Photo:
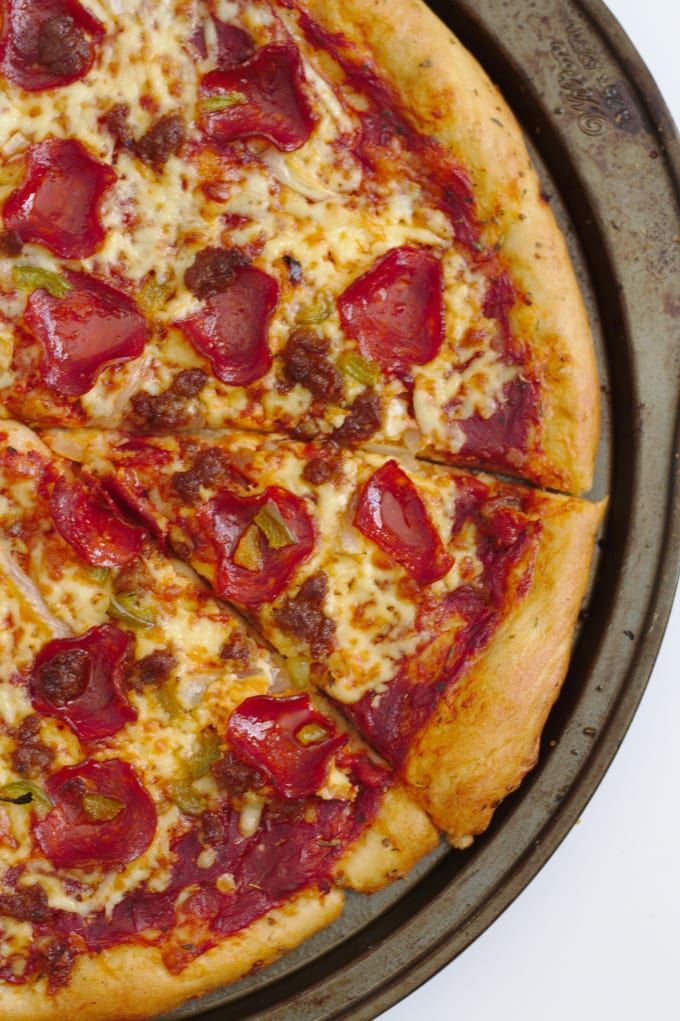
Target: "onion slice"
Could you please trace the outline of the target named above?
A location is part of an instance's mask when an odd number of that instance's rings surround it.
[[[0,570],[18,590],[39,618],[51,632],[55,638],[64,638],[71,637],[73,633],[69,627],[49,610],[37,585],[17,564],[4,543],[0,540]]]

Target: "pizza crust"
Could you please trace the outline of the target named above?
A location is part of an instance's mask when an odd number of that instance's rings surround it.
[[[322,0],[307,0],[303,7],[322,28],[347,40],[350,59],[372,58],[397,95],[400,107],[422,135],[431,135],[466,167],[475,193],[477,219],[484,224],[482,239],[490,248],[500,244],[500,260],[531,305],[519,301],[510,314],[514,332],[532,343],[541,364],[543,415],[538,454],[531,453],[531,477],[542,485],[578,494],[591,488],[600,430],[599,385],[591,333],[583,301],[562,234],[544,196],[515,117],[483,69],[431,10],[417,0],[347,0],[331,5]]]
[[[568,667],[575,624],[588,581],[593,542],[606,506],[568,498],[558,501],[543,522],[543,536],[533,568],[531,586],[524,600],[511,610],[491,640],[461,677],[444,695],[431,721],[421,730],[410,749],[403,768],[403,776],[433,820],[441,826],[454,846],[465,847],[488,826],[498,805],[536,764],[541,734],[549,712],[558,695]]]
[[[334,873],[334,879],[339,885],[349,887],[361,893],[373,893],[406,874],[410,869],[438,844],[438,834],[424,813],[401,787],[395,786],[386,793],[382,800],[379,812],[348,852],[342,856]]]
[[[304,891],[282,906],[271,911],[243,931],[230,936],[221,944],[195,959],[178,975],[168,973],[157,948],[140,944],[130,944],[113,948],[95,956],[79,956],[68,985],[53,995],[47,994],[45,979],[33,985],[0,985],[0,1015],[4,1021],[61,1021],[69,1017],[77,1017],[79,1021],[140,1021],[176,1007],[191,997],[201,996],[261,968],[275,960],[333,921],[340,915],[344,901],[343,893],[333,888],[328,892],[316,887]]]

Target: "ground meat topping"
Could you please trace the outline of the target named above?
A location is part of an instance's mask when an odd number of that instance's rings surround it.
[[[149,431],[160,430],[172,431],[174,429],[184,427],[191,423],[192,417],[187,408],[187,401],[196,396],[208,380],[208,376],[203,370],[196,368],[181,370],[167,390],[157,395],[153,395],[145,392],[136,394],[131,398],[131,411],[127,418],[135,428]]]
[[[180,114],[168,114],[160,118],[137,140],[129,124],[130,108],[126,103],[118,103],[111,107],[101,121],[113,137],[117,147],[123,147],[132,153],[158,173],[162,170],[169,157],[179,152],[186,139],[186,127]]]
[[[16,256],[20,254],[23,248],[23,242],[17,231],[3,231],[0,231],[0,255],[9,256]]]
[[[327,577],[325,572],[318,572],[305,581],[295,596],[285,599],[281,606],[273,611],[275,623],[284,631],[308,643],[313,657],[318,657],[330,651],[335,630],[335,624],[324,615],[322,607],[327,590]]]
[[[254,650],[252,644],[247,637],[237,632],[228,639],[222,646],[219,652],[220,659],[227,661],[231,660],[245,665],[249,662]]]
[[[117,145],[130,149],[134,148],[134,136],[130,128],[128,120],[130,110],[128,105],[123,103],[118,103],[111,107],[110,109],[102,119],[104,125],[114,138]]]
[[[151,166],[156,171],[161,170],[170,156],[175,154],[180,150],[186,139],[186,131],[183,120],[178,114],[169,114],[159,119],[135,144],[135,152],[142,161]]]
[[[299,328],[292,331],[288,338],[286,346],[282,353],[284,377],[292,384],[300,383],[317,399],[332,403],[337,402],[342,396],[343,386],[341,374],[327,357],[328,342],[309,329]]]
[[[24,777],[34,776],[50,770],[54,757],[54,752],[41,741],[39,734],[41,722],[40,717],[36,714],[30,714],[21,722],[14,733],[16,741],[16,746],[12,754],[12,766],[15,772]]]
[[[174,394],[184,397],[190,398],[196,396],[205,385],[207,381],[207,374],[201,369],[195,368],[182,370],[176,375],[170,388]]]
[[[50,993],[66,985],[75,962],[76,952],[68,941],[63,939],[54,939],[49,944],[45,954],[48,977],[48,986]]]
[[[330,438],[332,442],[341,447],[354,446],[367,441],[378,429],[381,423],[381,407],[379,399],[373,389],[368,389],[359,394],[351,406],[348,415],[341,425],[334,430]]]
[[[43,888],[37,884],[19,887],[12,893],[0,894],[0,915],[8,916],[22,922],[43,923],[48,919],[50,912],[47,896]]]
[[[157,649],[140,659],[135,663],[136,673],[136,680],[141,686],[152,685],[157,686],[167,680],[177,664],[176,657],[167,649]]]
[[[142,594],[148,591],[152,588],[152,580],[148,571],[144,564],[138,560],[134,560],[113,574],[112,587],[115,594],[127,592],[132,592]]]
[[[215,488],[224,482],[232,480],[234,474],[228,456],[222,451],[216,448],[199,451],[191,468],[186,471],[175,473],[171,479],[171,483],[176,492],[184,499],[190,502],[198,498],[201,487]]]
[[[231,795],[241,795],[250,790],[256,790],[265,786],[267,782],[265,777],[256,769],[248,765],[241,760],[231,751],[227,750],[222,757],[210,766],[211,770],[218,784]]]
[[[318,456],[310,459],[305,465],[302,472],[302,478],[313,485],[320,485],[332,481],[338,483],[343,479],[342,462],[339,456],[334,456]]]
[[[53,706],[57,708],[62,708],[82,694],[87,684],[88,655],[84,650],[75,648],[61,651],[44,664],[39,671],[39,686],[46,700]]]
[[[91,46],[87,36],[83,29],[76,24],[70,15],[64,14],[46,20],[41,25],[38,38],[38,53],[40,65],[54,75],[66,77],[77,76],[86,69],[91,57]]]
[[[248,265],[248,258],[238,249],[207,248],[197,253],[192,265],[187,268],[184,275],[184,283],[188,290],[197,297],[202,300],[222,292],[228,287],[232,280],[235,268]]]

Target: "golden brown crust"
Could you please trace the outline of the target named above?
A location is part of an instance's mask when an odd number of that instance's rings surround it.
[[[401,786],[395,786],[387,792],[382,801],[379,813],[355,844],[339,861],[334,874],[335,882],[363,893],[373,893],[404,875],[423,857],[437,845],[439,835],[424,813]]]
[[[331,5],[324,0],[305,0],[304,8],[325,30],[343,35],[353,49],[373,59],[381,75],[392,85],[402,108],[420,133],[434,137],[462,163],[468,173],[474,190],[477,218],[484,224],[482,238],[489,246],[501,245],[501,261],[530,305],[518,302],[511,314],[513,330],[534,346],[541,368],[544,415],[537,455],[531,454],[532,478],[550,487],[574,493],[585,493],[591,486],[600,428],[599,389],[592,339],[580,292],[562,235],[543,196],[516,119],[482,68],[439,19],[419,0],[346,0]]]
[[[403,775],[435,822],[445,830],[454,846],[466,847],[474,836],[486,829],[499,802],[518,785],[536,761],[542,729],[566,674],[577,616],[587,586],[594,540],[605,506],[575,499],[554,497],[545,501],[542,536],[526,597],[511,610],[492,639],[463,676],[442,699],[434,717],[413,742],[404,766]]]
[[[116,947],[98,955],[79,957],[68,985],[54,995],[48,995],[44,978],[34,985],[9,986],[0,984],[0,1017],[5,1021],[60,1021],[72,1017],[85,1021],[139,1021],[173,1008],[191,997],[200,996],[235,980],[270,963],[334,920],[340,914],[344,898],[341,892],[334,889],[328,892],[313,888],[303,892],[280,908],[274,909],[243,931],[227,938],[223,943],[194,960],[179,975],[170,975],[157,948],[140,944]]]

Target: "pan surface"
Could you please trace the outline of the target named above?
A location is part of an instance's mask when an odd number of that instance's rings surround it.
[[[350,897],[343,919],[274,966],[220,993],[168,1015],[173,1021],[197,1016],[206,1021],[369,1021],[435,973],[485,930],[536,874],[579,817],[616,753],[646,687],[669,613],[680,561],[680,498],[678,479],[680,364],[678,285],[680,274],[680,148],[668,112],[637,54],[600,0],[431,0],[431,5],[488,70],[520,119],[554,210],[566,234],[594,330],[603,391],[603,435],[593,496],[610,495],[609,515],[599,546],[593,583],[563,693],[549,721],[538,767],[499,811],[489,832],[466,853],[439,847],[404,883],[371,898]]]

